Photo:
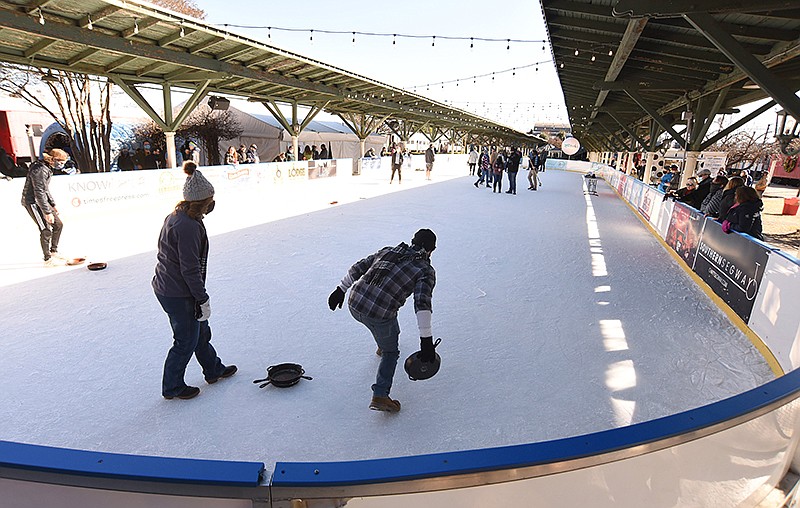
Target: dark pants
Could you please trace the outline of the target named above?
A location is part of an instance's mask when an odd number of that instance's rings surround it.
[[[502,192],[502,173],[494,173],[493,188],[493,192]]]
[[[393,181],[395,173],[396,172],[398,176],[398,182],[401,182],[401,165],[392,165],[392,171],[390,179],[390,183]]]
[[[208,321],[198,321],[195,316],[196,302],[194,298],[188,297],[167,297],[156,294],[158,300],[163,309],[167,313],[173,332],[173,344],[168,353],[164,366],[162,385],[162,396],[177,396],[187,386],[184,380],[185,371],[189,361],[194,353],[206,379],[213,379],[219,377],[225,368],[211,343],[211,331]]]
[[[508,171],[507,174],[508,174],[509,186],[509,192],[513,194],[516,194],[516,189],[517,171]]]
[[[45,215],[37,204],[25,204],[26,210],[37,225],[40,231],[40,242],[45,262],[51,257],[51,252],[56,252],[58,249],[58,245],[63,227],[63,224],[58,215],[55,211],[53,212],[54,222],[51,224],[45,220]]]
[[[475,175],[476,163],[468,163],[469,164],[470,172],[470,176]]]

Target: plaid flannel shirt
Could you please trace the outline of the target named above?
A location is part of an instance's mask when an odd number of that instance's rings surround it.
[[[401,242],[397,247],[386,247],[352,265],[339,287],[346,291],[352,284],[348,305],[354,310],[375,319],[392,319],[409,296],[413,293],[415,312],[422,310],[432,311],[432,294],[436,279],[435,272],[425,252]]]

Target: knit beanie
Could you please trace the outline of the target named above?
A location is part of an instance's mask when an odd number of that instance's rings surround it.
[[[196,170],[196,165],[185,163],[184,170],[188,175],[183,188],[183,196],[185,201],[202,201],[214,195],[214,186],[204,177],[200,171]]]
[[[419,246],[423,247],[429,253],[433,251],[436,247],[436,235],[429,229],[419,229],[415,234],[412,240],[412,245]]]

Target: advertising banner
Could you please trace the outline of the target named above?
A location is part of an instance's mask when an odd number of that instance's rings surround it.
[[[766,247],[737,234],[727,234],[723,232],[721,226],[709,218],[699,246],[694,270],[745,322],[749,320],[762,278],[766,268],[770,252]]]
[[[659,212],[661,209],[660,205],[662,201],[663,195],[659,193],[655,188],[647,186],[649,187],[643,187],[643,191],[640,203],[638,207],[639,212],[652,224],[655,226],[658,220]]]
[[[320,178],[335,177],[336,175],[336,160],[312,160],[308,162],[308,179],[311,180]]]
[[[668,245],[673,248],[689,267],[693,267],[703,228],[705,222],[705,218],[703,214],[682,203],[674,203],[672,214],[665,240]]]
[[[624,196],[624,191],[627,180],[627,175],[620,173],[619,172],[618,176],[617,185],[617,189],[618,193],[622,196]]]
[[[381,168],[382,158],[361,158],[361,173],[378,172]]]

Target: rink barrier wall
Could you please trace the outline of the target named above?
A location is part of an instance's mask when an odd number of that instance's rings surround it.
[[[797,449],[797,421],[800,392],[800,369],[751,390],[708,405],[658,419],[595,433],[538,443],[408,457],[340,462],[277,462],[271,468],[259,463],[131,456],[0,442],[0,489],[10,508],[30,506],[33,498],[41,505],[75,507],[112,505],[119,508],[139,506],[183,507],[190,498],[192,507],[339,507],[358,497],[358,507],[414,506],[421,508],[449,505],[476,508],[500,503],[506,506],[529,506],[533,498],[543,506],[615,506],[632,507],[666,505],[721,506],[756,505],[784,475]],[[204,167],[204,173],[224,184],[223,176]],[[775,308],[775,296],[762,298],[766,309]],[[584,172],[585,167],[569,165],[559,169]],[[272,470],[267,479],[263,470]]]

